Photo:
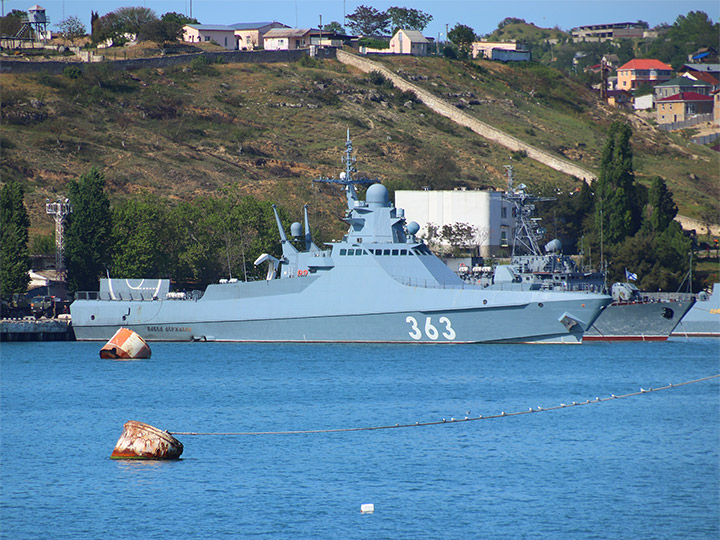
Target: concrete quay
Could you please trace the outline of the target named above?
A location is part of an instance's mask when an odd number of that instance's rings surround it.
[[[41,341],[74,341],[75,338],[70,319],[47,319],[43,318],[38,320],[27,318],[25,319],[6,319],[0,320],[0,342]]]

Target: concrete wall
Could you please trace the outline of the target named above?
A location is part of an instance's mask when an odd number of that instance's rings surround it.
[[[449,118],[458,124],[469,128],[483,137],[514,151],[525,151],[528,157],[566,174],[588,181],[596,180],[596,175],[591,171],[546,151],[534,147],[506,133],[483,122],[458,109],[446,101],[411,83],[382,66],[368,59],[354,55],[342,50],[337,50],[337,59],[341,62],[355,67],[364,72],[379,71],[399,89],[413,92],[424,104],[437,113]]]
[[[212,62],[218,59],[230,63],[265,63],[292,62],[308,55],[308,49],[303,50],[281,51],[245,51],[207,52],[183,55],[123,60],[109,60],[105,62],[112,63],[113,69],[128,70],[147,68],[162,68],[190,63],[195,57],[204,56]],[[52,74],[61,74],[67,66],[76,66],[82,69],[88,64],[84,62],[46,61],[34,61],[10,59],[3,59],[0,63],[0,73],[31,73],[46,72]],[[317,58],[335,58],[335,49],[329,48],[323,48],[318,51]]]
[[[395,194],[395,203],[397,207],[404,208],[406,218],[410,221],[416,221],[421,227],[421,235],[427,238],[428,224],[433,224],[440,227],[457,223],[468,223],[477,229],[474,242],[480,249],[480,255],[484,257],[498,255],[503,247],[503,237],[506,241],[513,237],[513,228],[512,205],[502,200],[502,192],[471,190],[439,190],[435,191],[397,190]]]

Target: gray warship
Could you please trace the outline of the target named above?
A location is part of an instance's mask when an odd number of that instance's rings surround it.
[[[702,291],[697,296],[696,302],[690,310],[682,319],[671,335],[673,337],[713,337],[720,338],[720,283],[713,283],[712,292]]]
[[[481,286],[464,282],[418,239],[419,224],[405,220],[404,211],[391,205],[387,188],[368,179],[353,179],[355,157],[348,132],[344,157],[345,169],[338,179],[319,178],[316,182],[340,184],[346,192],[347,210],[343,219],[350,228],[341,241],[326,244],[326,249],[318,247],[312,239],[306,205],[303,225],[293,222],[290,231],[296,242],[288,239],[274,207],[283,255],[262,254],[254,264],[267,264],[266,279],[255,281],[224,280],[192,294],[170,291],[169,279],[101,279],[99,292],[78,293],[70,308],[74,332],[78,340],[108,340],[120,326],[130,328],[149,341],[316,342],[407,343],[578,343],[611,298],[607,295],[584,291],[525,290],[512,286]],[[364,201],[359,198],[355,185],[369,183]]]
[[[615,283],[607,287],[605,271],[583,271],[571,256],[564,255],[562,243],[557,239],[548,242],[541,251],[539,242],[545,231],[539,224],[539,218],[534,217],[535,203],[552,199],[533,195],[526,192],[523,183],[515,189],[512,174],[512,167],[508,167],[508,189],[504,197],[512,206],[515,217],[515,227],[510,264],[497,266],[492,273],[484,272],[472,277],[478,278],[481,283],[491,282],[495,285],[506,283],[520,283],[532,290],[610,292],[613,302],[604,307],[600,316],[585,332],[584,341],[666,341],[695,302],[693,294],[681,293],[656,293],[640,291],[633,283]]]

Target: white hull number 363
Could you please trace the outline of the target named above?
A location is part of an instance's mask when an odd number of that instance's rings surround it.
[[[451,327],[451,322],[447,317],[443,316],[438,319],[438,324],[439,328],[434,325],[431,317],[426,317],[424,327],[422,331],[415,317],[409,316],[406,318],[406,322],[411,325],[411,330],[408,332],[410,337],[415,340],[419,340],[423,337],[423,330],[424,332],[425,336],[431,340],[437,340],[441,334],[446,340],[454,340],[456,336],[456,331]]]

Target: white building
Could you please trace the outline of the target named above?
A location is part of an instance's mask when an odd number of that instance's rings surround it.
[[[210,43],[214,42],[228,50],[233,50],[237,49],[237,41],[235,37],[235,29],[229,26],[219,25],[210,25],[188,24],[183,26],[183,41],[193,43]]]
[[[264,49],[269,50],[292,50],[306,48],[310,46],[310,37],[311,29],[307,28],[303,29],[291,28],[273,28],[264,34]]]
[[[452,225],[458,223],[465,223],[474,227],[475,231],[474,245],[479,247],[480,255],[485,257],[497,255],[511,244],[514,224],[512,212],[512,205],[504,201],[502,191],[457,190],[423,191],[409,191],[399,190],[395,192],[395,206],[404,209],[407,221],[416,221],[421,227],[420,236],[427,238],[429,225],[434,225],[440,228],[444,225]]]

